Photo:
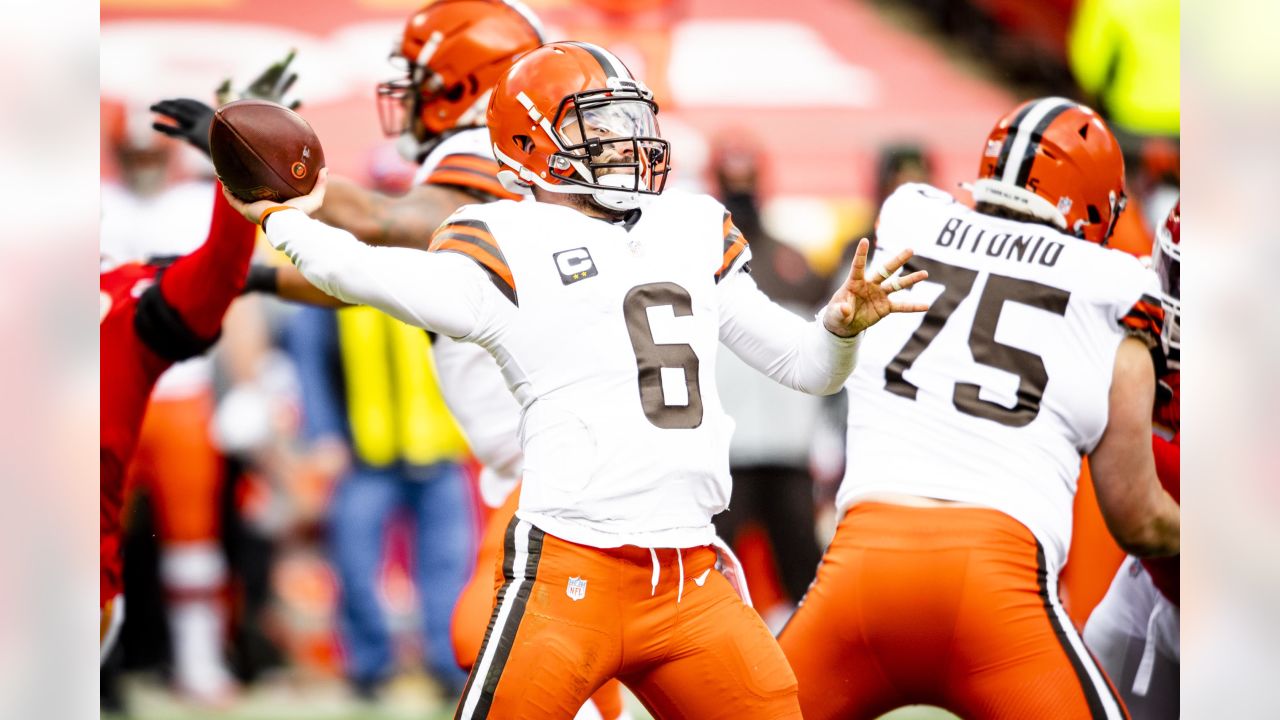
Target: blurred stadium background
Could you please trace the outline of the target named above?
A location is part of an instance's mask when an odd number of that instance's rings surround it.
[[[760,211],[760,231],[800,251],[820,278],[837,269],[847,244],[870,231],[880,199],[904,179],[925,179],[952,191],[975,174],[982,139],[1000,114],[1027,97],[1058,93],[1092,103],[1108,116],[1127,147],[1133,197],[1123,246],[1142,256],[1150,245],[1152,218],[1163,217],[1179,187],[1179,7],[1177,1],[1061,0],[612,0],[529,0],[553,39],[583,39],[609,47],[655,90],[675,163],[672,184],[719,193],[723,174],[747,164]],[[219,550],[227,560],[225,658],[238,689],[216,702],[196,701],[172,690],[173,653],[160,590],[159,554],[144,493],[130,513],[128,618],[120,647],[103,678],[103,707],[112,717],[241,719],[450,717],[453,707],[423,669],[404,528],[393,525],[381,577],[382,598],[397,640],[398,674],[373,699],[359,697],[342,678],[343,649],[337,633],[337,583],[323,551],[324,521],[333,479],[303,445],[296,374],[278,347],[292,310],[259,300],[232,314],[211,375],[225,427],[210,429],[225,459],[228,480],[217,499],[223,527]],[[412,171],[379,131],[373,86],[395,74],[385,60],[408,15],[423,3],[410,0],[324,0],[254,3],[243,0],[103,0],[101,8],[102,181],[109,188],[120,183],[119,147],[147,136],[148,105],[163,98],[192,96],[211,102],[215,85],[231,76],[240,86],[293,47],[299,80],[292,93],[322,140],[331,170],[384,189],[404,188]],[[1086,484],[1078,502],[1076,541],[1064,583],[1065,600],[1078,625],[1101,596],[1122,556],[1104,532]],[[776,567],[786,562],[750,522],[738,539],[762,614],[790,608]],[[839,449],[817,443],[810,450],[819,543],[831,532],[830,501]],[[165,183],[208,183],[211,171],[201,157],[177,146],[168,149]],[[178,210],[172,227],[199,243],[207,229],[208,208]],[[946,717],[939,711],[914,707],[893,714],[902,720]],[[231,406],[232,390],[251,388],[254,404]],[[244,427],[251,416],[261,430],[238,438],[225,424]],[[103,226],[113,219],[104,201]]]

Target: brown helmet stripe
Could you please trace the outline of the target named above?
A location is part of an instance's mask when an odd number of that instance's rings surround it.
[[[607,78],[633,79],[624,64],[605,49],[593,44],[582,42],[567,42],[567,44],[578,47],[588,52],[600,64]]]

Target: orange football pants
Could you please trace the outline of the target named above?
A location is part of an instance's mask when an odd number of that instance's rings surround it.
[[[191,397],[154,399],[147,409],[135,454],[129,466],[127,486],[131,492],[144,488],[150,492],[156,514],[159,538],[163,542],[215,542],[219,536],[219,500],[223,479],[221,459],[209,436],[209,428],[214,406],[211,392],[202,392]]]
[[[715,566],[716,554],[710,547],[653,550],[631,546],[603,550],[576,544],[554,537],[517,518],[508,523],[501,561],[495,573],[499,593],[479,655],[455,714],[465,720],[484,718],[572,718],[582,704],[608,680],[616,677],[629,687],[656,718],[760,718],[801,718],[794,677],[776,642],[756,612],[744,604]]]
[[[494,583],[495,572],[502,571],[497,565],[501,556],[506,532],[518,508],[520,491],[518,486],[509,495],[503,505],[491,512],[479,546],[479,553],[472,576],[457,600],[452,621],[452,636],[456,661],[462,669],[470,671],[474,665],[484,638],[488,620],[492,615],[496,597]],[[616,720],[622,716],[624,709],[620,683],[611,679],[592,695],[590,700],[603,720]]]
[[[905,704],[936,704],[967,719],[1035,719],[1128,718],[1105,674],[1085,648],[1058,598],[1056,575],[1047,569],[1043,551],[1030,530],[1006,514],[986,508],[920,508],[868,502],[857,504],[846,513],[801,606],[781,634],[780,642],[799,681],[800,700],[805,719],[873,718]]]

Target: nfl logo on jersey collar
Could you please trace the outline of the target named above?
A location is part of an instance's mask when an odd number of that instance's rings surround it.
[[[581,600],[585,597],[587,584],[587,580],[576,577],[570,577],[567,582],[566,593],[569,598],[575,601]]]

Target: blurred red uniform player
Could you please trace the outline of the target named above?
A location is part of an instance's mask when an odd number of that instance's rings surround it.
[[[129,263],[100,274],[100,370],[101,384],[100,487],[100,646],[104,658],[123,618],[120,543],[122,499],[125,474],[136,445],[152,388],[160,375],[175,362],[201,354],[217,340],[224,313],[243,288],[254,245],[255,227],[226,204],[219,184],[208,239],[199,249],[166,265]]]
[[[1179,556],[1164,558],[1126,558],[1101,603],[1095,608],[1085,627],[1084,640],[1115,682],[1134,720],[1179,716],[1180,630],[1180,581]],[[1161,301],[1167,315],[1162,340],[1167,358],[1165,373],[1161,376],[1153,417],[1153,448],[1157,472],[1163,486],[1175,500],[1180,497],[1180,204],[1176,204],[1157,234],[1152,253],[1152,264],[1161,282]]]

